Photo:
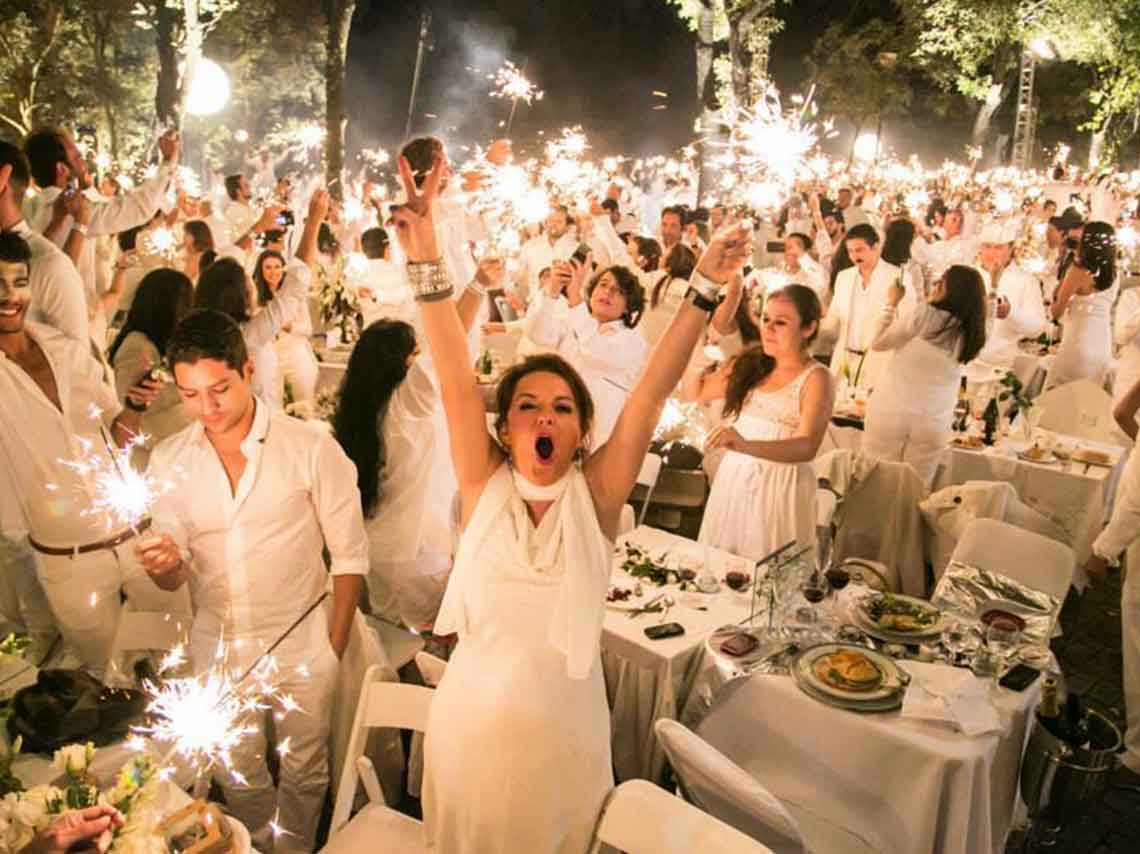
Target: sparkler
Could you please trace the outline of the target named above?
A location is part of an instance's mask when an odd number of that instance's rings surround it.
[[[493,81],[493,87],[490,93],[490,97],[501,98],[509,98],[516,102],[520,100],[529,105],[534,101],[541,100],[544,92],[525,77],[521,70],[516,67],[513,63],[508,60],[493,74],[486,75],[488,79]]]
[[[176,259],[179,241],[174,230],[164,226],[145,231],[141,236],[143,247],[147,254],[160,255],[172,261]]]

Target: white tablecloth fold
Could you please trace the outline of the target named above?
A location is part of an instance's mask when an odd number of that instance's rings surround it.
[[[907,661],[899,663],[913,679],[904,696],[901,717],[910,719],[944,723],[969,736],[1001,731],[1001,720],[989,697],[989,688],[969,671],[940,664]]]

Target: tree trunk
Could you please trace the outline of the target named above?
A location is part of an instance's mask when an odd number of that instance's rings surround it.
[[[697,201],[698,207],[703,204],[704,195],[712,185],[713,176],[706,155],[706,149],[710,147],[710,136],[716,132],[716,112],[709,99],[716,96],[708,91],[716,88],[712,84],[712,69],[714,54],[714,28],[715,16],[713,6],[714,0],[702,0],[702,7],[699,19],[695,44],[696,56],[696,90],[700,110],[699,147]]]
[[[166,6],[165,0],[158,0],[155,10],[155,39],[159,63],[155,101],[155,117],[159,128],[180,128],[182,116],[182,94],[178,71],[177,33],[179,21],[179,11]]]
[[[1088,163],[1088,167],[1090,171],[1096,170],[1101,165],[1105,151],[1109,128],[1107,122],[1091,133]]]
[[[326,0],[327,34],[326,79],[326,139],[325,144],[326,180],[329,191],[333,197],[339,200],[343,199],[344,155],[347,121],[345,105],[345,74],[348,42],[352,19],[356,6],[356,0]]]

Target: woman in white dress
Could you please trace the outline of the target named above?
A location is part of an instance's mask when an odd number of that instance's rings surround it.
[[[862,448],[867,456],[910,463],[928,486],[932,482],[939,457],[951,436],[954,407],[964,365],[973,360],[984,345],[987,308],[984,283],[976,268],[954,264],[938,279],[931,291],[929,302],[916,301],[905,316],[898,318],[898,307],[904,292],[899,283],[891,287],[877,323],[871,349],[892,352],[891,359],[868,402]]]
[[[688,286],[688,280],[695,266],[697,258],[693,250],[686,245],[678,243],[670,251],[664,261],[662,269],[648,275],[642,279],[643,286],[648,293],[648,306],[638,328],[650,349],[655,345],[665,330],[682,301]]]
[[[312,345],[312,325],[307,293],[306,299],[285,324],[274,342],[279,368],[279,378],[282,388],[274,391],[274,399],[280,394],[283,400],[285,383],[289,384],[293,401],[313,401],[316,396],[316,388],[319,377],[319,367]],[[259,256],[254,267],[253,280],[257,290],[258,302],[263,308],[270,304],[286,279],[284,255],[276,250],[265,250]]]
[[[507,372],[499,385],[495,442],[487,431],[483,401],[469,364],[466,337],[450,294],[451,285],[435,236],[432,205],[444,167],[440,157],[418,191],[405,158],[398,164],[409,202],[393,213],[440,381],[460,495],[462,535],[452,575],[436,625],[436,632],[458,632],[459,643],[433,700],[426,733],[423,802],[428,848],[440,853],[583,853],[612,782],[609,717],[600,662],[600,637],[612,558],[611,543],[661,410],[703,332],[720,286],[744,263],[750,251],[748,231],[738,228],[715,239],[695,273],[689,302],[680,309],[633,390],[609,441],[579,464],[593,406],[581,377],[558,355],[534,356]]]
[[[790,285],[768,294],[761,317],[761,346],[743,352],[736,358],[725,394],[724,424],[711,433],[706,442],[706,449],[728,448],[728,452],[720,463],[705,510],[698,541],[757,560],[791,539],[807,547],[815,544],[815,511],[816,477],[812,463],[825,434],[832,411],[834,392],[830,373],[810,356],[810,348],[818,330],[821,310],[817,295],[805,285]]]
[[[1105,222],[1091,222],[1085,225],[1073,264],[1069,266],[1050,307],[1052,318],[1063,323],[1062,340],[1048,378],[1048,386],[1053,387],[1086,378],[1101,382],[1111,360],[1111,311],[1117,292],[1115,263],[1116,253],[1115,229]]]

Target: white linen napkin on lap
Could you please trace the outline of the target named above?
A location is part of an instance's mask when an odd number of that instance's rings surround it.
[[[988,696],[987,687],[968,670],[939,664],[906,661],[897,663],[911,675],[912,680],[906,691],[901,712],[902,717],[949,724],[969,737],[998,731],[1002,728],[1000,718]]]

